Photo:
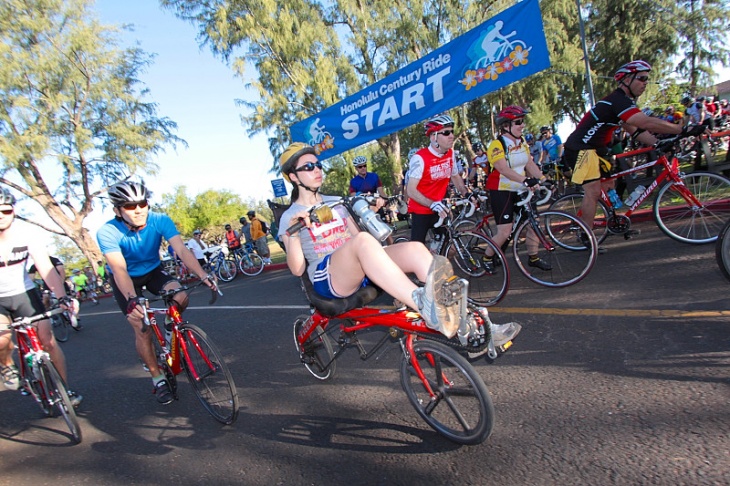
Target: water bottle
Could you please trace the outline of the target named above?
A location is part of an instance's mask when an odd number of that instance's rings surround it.
[[[443,238],[443,234],[439,233],[435,233],[430,243],[430,249],[434,254],[438,254],[441,248],[441,243]]]
[[[166,316],[165,319],[164,323],[165,335],[165,340],[169,349],[169,345],[170,346],[172,338],[172,319],[168,316]]]
[[[645,186],[639,185],[634,190],[627,199],[626,198],[625,204],[630,207],[634,204],[645,190]]]
[[[611,203],[615,210],[623,206],[623,203],[619,197],[615,189],[610,189],[607,194]]]
[[[365,198],[357,197],[352,199],[352,210],[360,219],[363,225],[367,228],[368,232],[381,242],[386,240],[392,232],[392,229],[380,219],[376,213],[371,209],[369,204]]]
[[[26,364],[27,369],[29,373],[33,373],[33,354],[29,351],[24,357]]]

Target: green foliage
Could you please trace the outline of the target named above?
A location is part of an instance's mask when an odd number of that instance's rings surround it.
[[[151,156],[182,140],[174,136],[175,122],[158,116],[156,104],[145,100],[146,92],[137,79],[151,61],[151,57],[138,49],[119,50],[115,30],[100,25],[91,15],[90,0],[13,0],[0,3],[0,182],[38,203],[58,227],[45,227],[51,232],[68,235],[92,262],[100,259],[98,247],[82,223],[94,207],[94,200],[99,198],[110,184],[135,173],[156,171]]]
[[[289,142],[288,127],[394,72],[513,5],[514,0],[448,0],[444,2],[421,0],[386,2],[371,0],[335,0],[323,3],[316,0],[280,0],[208,2],[193,0],[161,0],[162,5],[199,28],[199,38],[224,59],[231,60],[235,72],[259,94],[261,102],[247,104],[253,112],[243,120],[251,135],[266,131],[275,160]],[[729,11],[727,0],[683,0],[678,3],[667,0],[586,0],[582,2],[594,95],[599,98],[616,88],[612,76],[617,67],[633,59],[644,59],[655,65],[654,79],[663,79],[673,71],[689,77],[692,91],[696,85],[695,74],[710,73],[710,62],[728,63],[728,50],[723,44]],[[486,143],[494,134],[493,117],[503,106],[516,103],[530,108],[529,130],[534,132],[540,125],[554,125],[565,119],[577,122],[585,111],[588,98],[576,0],[553,0],[540,2],[552,68],[451,111],[457,120],[458,148],[471,156],[471,143],[479,139]],[[397,187],[407,152],[426,143],[419,125],[377,140],[378,154],[362,146],[343,156],[347,161],[364,150],[371,155],[372,169],[377,171],[387,186]],[[350,172],[346,163],[330,160],[325,187],[340,193]],[[666,92],[667,86],[651,85],[643,98],[656,104],[658,97]],[[279,171],[275,161],[271,171]]]
[[[266,221],[271,221],[272,215],[265,201],[255,201],[251,199],[244,202],[239,196],[227,190],[216,190],[210,189],[192,197],[187,195],[185,186],[176,186],[172,194],[162,194],[161,204],[157,205],[152,209],[166,214],[170,216],[185,239],[191,237],[194,229],[200,229],[208,236],[218,236],[223,234],[225,224],[231,224],[234,229],[240,228],[239,218],[246,216],[248,210],[253,210]]]

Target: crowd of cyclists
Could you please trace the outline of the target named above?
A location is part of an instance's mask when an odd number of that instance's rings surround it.
[[[335,212],[329,221],[314,221],[309,209],[334,197],[321,194],[323,167],[313,147],[302,143],[291,144],[280,158],[282,176],[293,185],[291,207],[283,214],[280,227],[259,218],[253,210],[240,219],[240,230],[227,223],[221,237],[206,244],[202,230],[195,230],[186,243],[169,216],[149,210],[149,192],[142,183],[126,181],[111,186],[108,192],[115,216],[98,230],[97,239],[106,262],[74,270],[65,279],[60,261],[51,261],[36,248],[13,255],[14,261],[0,262],[12,283],[0,287],[0,371],[5,387],[17,389],[17,371],[8,351],[9,333],[1,325],[13,317],[33,315],[43,311],[35,285],[29,285],[27,262],[34,261],[42,281],[41,286],[55,293],[64,307],[78,312],[72,298],[97,302],[100,289],[108,289],[133,330],[136,350],[149,371],[158,401],[165,405],[173,400],[170,387],[158,366],[149,334],[143,328],[142,288],[153,293],[180,287],[179,272],[167,272],[163,261],[170,260],[215,291],[218,283],[207,267],[211,246],[219,246],[225,253],[256,252],[268,266],[271,262],[268,235],[285,247],[287,264],[293,275],[309,277],[317,293],[326,298],[346,298],[371,281],[421,315],[428,326],[451,338],[458,330],[458,309],[436,297],[454,272],[448,259],[433,255],[424,245],[427,235],[450,209],[442,202],[450,190],[463,197],[472,197],[476,189],[488,191],[491,208],[498,222],[494,240],[502,244],[510,231],[519,192],[534,190],[559,167],[571,182],[582,185],[587,196],[602,174],[612,169],[607,156],[615,146],[630,140],[651,144],[657,142],[652,133],[696,135],[728,121],[727,100],[683,98],[684,114],[672,106],[650,113],[639,110],[635,102],[646,86],[651,67],[643,61],[631,61],[616,72],[617,89],[589,111],[565,143],[548,124],[540,128],[538,136],[526,133],[528,109],[513,104],[496,114],[497,136],[486,145],[480,141],[473,141],[470,165],[454,151],[455,121],[445,113],[434,116],[424,123],[427,146],[411,151],[403,187],[411,217],[411,241],[386,246],[356,225],[350,215]],[[383,194],[378,175],[369,175],[365,157],[356,157],[353,164],[357,173],[350,186],[350,194],[367,192]],[[12,223],[15,200],[4,188],[0,197],[0,246],[12,234],[5,229]],[[495,339],[510,341],[521,331],[518,324],[492,325]],[[63,357],[42,322],[44,341],[65,374]],[[531,254],[529,265],[541,271],[551,271],[550,264]],[[188,304],[186,293],[174,296],[182,312]],[[288,233],[286,229],[299,222],[304,227],[301,233]],[[8,269],[16,261],[21,264],[11,276]],[[382,197],[374,204],[376,211],[384,205]],[[406,275],[415,273],[420,285]],[[17,307],[18,294],[26,305]],[[74,392],[76,406],[82,400]],[[590,208],[582,214],[590,219]],[[692,124],[702,128],[688,130]]]

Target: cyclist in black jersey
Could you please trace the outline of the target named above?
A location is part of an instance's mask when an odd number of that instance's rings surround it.
[[[613,133],[619,125],[635,139],[648,146],[658,142],[653,133],[666,134],[679,134],[684,131],[680,126],[645,114],[636,106],[636,100],[645,90],[649,81],[650,65],[642,60],[636,60],[623,65],[616,71],[614,78],[618,85],[616,90],[596,103],[583,117],[573,133],[566,139],[564,157],[566,168],[572,170],[572,182],[583,185],[582,219],[591,227],[594,221],[597,202],[601,193],[601,177],[609,176],[612,164],[607,159]],[[704,132],[703,128],[691,127],[686,134],[698,134]],[[608,183],[604,190],[610,190],[612,183]]]

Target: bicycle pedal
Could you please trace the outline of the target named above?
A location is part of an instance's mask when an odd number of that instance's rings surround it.
[[[633,229],[625,232],[624,235],[625,240],[629,240],[630,239],[634,236],[636,236],[640,235],[641,231],[639,230]]]

